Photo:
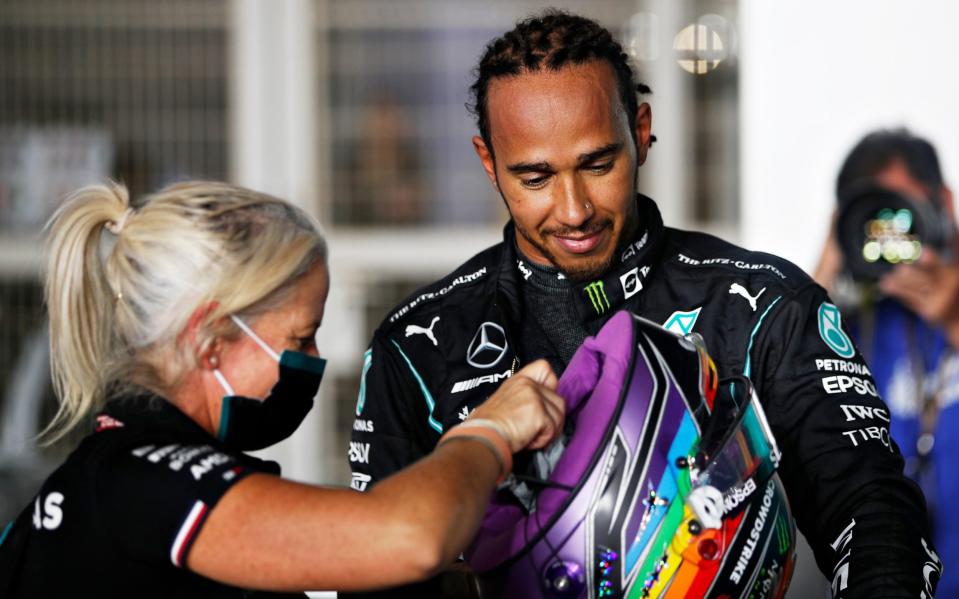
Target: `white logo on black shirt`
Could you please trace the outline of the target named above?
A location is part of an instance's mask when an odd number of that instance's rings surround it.
[[[63,520],[63,514],[62,505],[64,501],[64,494],[57,492],[51,492],[44,497],[39,495],[35,500],[33,516],[33,524],[36,529],[55,530],[60,526]]]
[[[435,324],[440,320],[440,316],[435,316],[432,320],[429,327],[423,327],[413,324],[408,325],[405,330],[405,337],[409,337],[415,334],[423,334],[427,336],[435,347],[439,345],[433,331]]]
[[[732,283],[727,293],[741,296],[747,300],[753,312],[757,311],[757,301],[761,295],[765,292],[766,288],[761,289],[756,296],[751,296],[747,290],[741,285],[737,283]]]
[[[350,442],[349,453],[349,459],[351,463],[360,463],[369,464],[369,454],[370,448],[369,443]]]

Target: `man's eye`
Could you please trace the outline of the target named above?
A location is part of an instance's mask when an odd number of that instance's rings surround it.
[[[589,165],[587,168],[590,172],[597,174],[604,174],[608,172],[612,169],[614,165],[613,161],[602,163]]]
[[[307,337],[297,338],[297,343],[299,350],[307,350],[312,348],[316,346],[316,341],[315,336],[311,336]]]
[[[534,188],[532,189],[543,187],[546,183],[550,176],[542,176],[526,179],[520,179],[523,185],[528,188]]]

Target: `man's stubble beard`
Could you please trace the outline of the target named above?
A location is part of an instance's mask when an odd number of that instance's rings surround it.
[[[584,258],[580,264],[562,264],[545,244],[531,235],[526,229],[522,227],[514,220],[514,225],[517,231],[558,269],[566,278],[575,283],[583,282],[597,279],[609,269],[615,252],[610,252],[606,257]]]
[[[606,256],[582,260],[580,264],[567,265],[561,263],[541,239],[536,237],[518,223],[510,214],[516,230],[569,280],[575,283],[580,283],[598,279],[608,271],[619,248],[622,243],[624,236],[629,236],[636,230],[637,222],[636,205],[634,201],[628,204],[629,212],[624,220],[623,226],[613,243],[612,248]],[[609,220],[588,224],[586,227],[574,230],[582,232],[594,232],[612,224]],[[509,212],[509,204],[504,194],[500,191],[501,197]]]

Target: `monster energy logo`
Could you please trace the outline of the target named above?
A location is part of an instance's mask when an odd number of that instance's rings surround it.
[[[603,314],[611,307],[608,299],[606,295],[603,281],[594,281],[585,287],[585,291],[591,302],[592,306],[597,313],[598,314]]]

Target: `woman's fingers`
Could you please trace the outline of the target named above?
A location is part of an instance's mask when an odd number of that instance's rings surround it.
[[[526,447],[529,449],[539,449],[547,446],[560,435],[563,429],[565,420],[565,402],[560,396],[550,389],[544,388],[540,388],[543,409],[548,421],[544,422],[545,425],[538,435],[534,436]]]
[[[558,379],[549,364],[545,359],[539,359],[525,366],[516,374],[525,376],[551,389],[555,389],[558,384]]]
[[[500,424],[514,453],[525,448],[541,448],[553,440],[562,430],[565,412],[565,401],[553,390],[558,380],[546,361],[539,360],[527,366],[506,382],[483,404],[477,408],[472,417],[493,420]]]

